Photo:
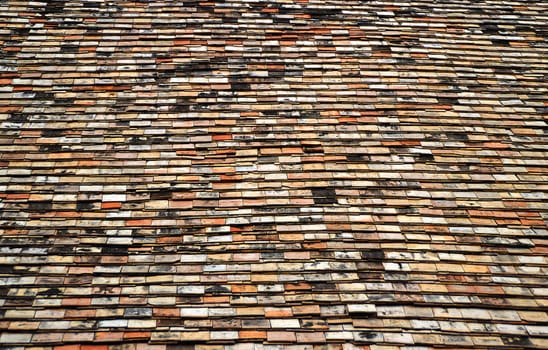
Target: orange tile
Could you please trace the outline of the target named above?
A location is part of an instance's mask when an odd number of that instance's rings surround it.
[[[247,331],[239,331],[239,338],[243,340],[246,339],[266,339],[267,337],[267,332],[265,331],[260,331],[251,330]]]
[[[101,204],[101,209],[117,209],[121,208],[122,204],[121,202],[104,202],[102,203]]]
[[[289,317],[293,316],[293,314],[291,308],[285,307],[281,308],[265,308],[265,317],[270,318],[278,318]]]
[[[123,338],[127,340],[146,339],[150,339],[151,333],[150,331],[137,331],[133,332],[125,332]]]
[[[126,222],[126,226],[150,226],[152,222],[152,220],[150,219],[137,219],[133,220],[127,220]]]
[[[95,341],[98,342],[118,342],[123,340],[124,332],[96,332],[95,335]],[[88,350],[86,349],[81,349],[84,350]]]

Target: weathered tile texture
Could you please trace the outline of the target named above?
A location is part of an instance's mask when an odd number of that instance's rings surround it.
[[[548,348],[547,207],[547,4],[542,1],[304,1],[17,1],[0,1],[0,330],[0,344],[7,348],[68,349],[278,349],[281,344],[294,344],[293,349],[315,349]]]

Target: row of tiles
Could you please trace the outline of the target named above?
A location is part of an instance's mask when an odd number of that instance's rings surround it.
[[[269,343],[321,344],[331,342],[350,342],[354,341],[367,344],[379,344],[371,349],[401,349],[397,345],[409,344],[405,349],[430,349],[429,344],[442,342],[449,347],[459,347],[466,346],[476,348],[487,348],[495,346],[500,349],[544,349],[547,344],[546,338],[534,337],[507,336],[501,337],[484,335],[480,336],[466,335],[446,335],[419,333],[403,333],[395,332],[377,333],[353,331],[324,332],[258,331],[241,332],[227,331],[212,331],[206,332],[194,331],[152,332],[142,331],[140,332],[114,332],[90,333],[83,332],[73,333],[4,333],[0,336],[0,340],[11,344],[40,343],[49,343],[58,344],[76,342],[129,342],[142,339],[150,336],[152,343],[171,342],[187,342],[191,343],[213,341],[221,344],[225,343],[232,344],[236,339],[245,340],[249,342],[264,340]],[[421,344],[420,348],[410,344]],[[259,348],[269,347],[261,344]],[[361,349],[368,349],[362,345]],[[86,345],[81,347],[86,350]],[[191,348],[203,348],[197,346]],[[280,348],[279,344],[276,348]],[[14,347],[10,349],[18,349]]]

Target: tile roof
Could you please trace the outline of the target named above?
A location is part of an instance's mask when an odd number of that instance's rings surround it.
[[[547,136],[548,4],[542,1],[420,0],[410,2],[341,0],[93,1],[4,1],[0,5],[0,342],[4,348],[73,350],[278,349],[391,349],[478,348],[501,349],[548,348]]]

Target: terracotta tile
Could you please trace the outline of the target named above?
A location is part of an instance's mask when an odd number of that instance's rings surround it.
[[[254,339],[266,339],[267,337],[267,332],[265,331],[258,331],[251,330],[247,331],[239,331],[239,338],[243,340]]]
[[[297,342],[300,343],[325,343],[326,339],[324,333],[318,332],[300,332],[296,333]]]
[[[56,346],[52,349],[57,350],[79,350],[81,349],[81,345],[62,345],[60,346]]]
[[[121,208],[122,204],[121,202],[106,202],[101,204],[101,209],[117,209]]]
[[[279,331],[271,331],[267,332],[267,341],[270,342],[280,342],[285,343],[290,342],[294,342],[296,341],[296,337],[295,332]]]
[[[127,226],[147,226],[151,225],[152,221],[151,219],[138,219],[134,220],[127,220],[126,223]]]
[[[265,308],[265,317],[271,318],[282,317],[291,317],[293,314],[291,308]]]
[[[257,291],[257,287],[253,285],[234,285],[231,287],[231,291],[234,293],[256,293]]]
[[[95,335],[95,342],[118,342],[123,340],[124,333],[122,332],[96,332]]]

